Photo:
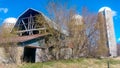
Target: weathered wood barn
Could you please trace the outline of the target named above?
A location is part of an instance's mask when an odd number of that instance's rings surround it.
[[[38,11],[30,8],[31,9],[28,9],[19,16],[17,21],[12,31],[15,31],[17,33],[17,37],[10,38],[9,42],[14,42],[12,43],[16,42],[19,46],[21,46],[23,50],[21,51],[24,52],[20,55],[18,56],[22,57],[23,61],[28,62],[40,62],[45,60],[40,60],[45,57],[40,57],[45,55],[43,54],[45,53],[42,53],[42,55],[39,53],[42,52],[44,52],[44,48],[47,48],[47,46],[45,46],[45,36],[46,36],[50,35],[49,31],[46,29],[48,29],[44,24],[40,24],[40,22],[37,22],[36,19],[37,16],[40,16],[45,23],[46,21],[47,25],[48,25],[52,28],[56,30],[57,30],[57,25],[53,22],[41,12]],[[5,43],[5,39],[3,39],[2,38],[1,43]]]
[[[29,62],[29,61],[32,62],[40,62],[40,57],[39,53],[40,55],[40,50],[46,48],[45,43],[45,39],[44,37],[48,35],[49,35],[49,33],[46,26],[43,24],[41,24],[39,23],[44,21],[45,22],[52,28],[57,29],[56,24],[53,22],[43,14],[40,12],[36,10],[32,9],[29,9],[26,11],[21,15],[20,16],[17,21],[13,29],[17,29],[17,31],[16,31],[20,38],[21,36],[21,39],[19,39],[19,44],[24,47],[23,60]],[[36,16],[37,16],[39,15],[43,21],[38,22],[36,20]]]

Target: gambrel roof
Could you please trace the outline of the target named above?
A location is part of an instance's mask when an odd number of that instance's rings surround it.
[[[19,16],[17,21],[15,25],[16,28],[19,23],[19,21],[21,18],[30,17],[30,15],[34,16],[38,15],[42,15],[49,25],[50,26],[55,29],[57,30],[59,26],[54,22],[46,16],[41,12],[37,10],[30,8],[28,9]]]

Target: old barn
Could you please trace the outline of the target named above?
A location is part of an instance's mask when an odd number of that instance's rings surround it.
[[[48,30],[47,25],[56,30],[58,28],[55,26],[58,26],[47,17],[42,13],[36,10],[32,9],[30,9],[26,10],[23,14],[21,14],[16,23],[13,29],[16,29],[17,34],[18,34],[21,39],[20,38],[18,42],[19,44],[19,45],[24,47],[23,56],[23,61],[32,62],[38,62],[44,61],[46,60],[41,60],[42,58],[46,58],[45,57],[43,54],[41,55],[40,52],[40,51],[44,51],[45,48],[47,48],[47,46],[45,46],[45,38],[43,37],[50,35],[49,31]],[[40,18],[40,19],[39,23],[37,20],[36,22],[37,16]],[[43,55],[44,57],[42,57]],[[40,56],[41,58],[40,60]]]
[[[45,58],[46,56],[44,55],[45,51],[45,49],[50,48],[46,46],[45,43],[45,37],[50,35],[48,28],[47,28],[48,26],[53,29],[57,30],[57,25],[53,22],[46,16],[41,12],[38,11],[34,9],[29,8],[31,9],[28,9],[19,16],[17,21],[14,26],[11,32],[11,33],[14,32],[18,35],[15,37],[10,38],[8,42],[11,43],[17,43],[19,46],[18,50],[20,50],[19,57],[22,61],[29,62],[39,62],[46,61]],[[1,41],[1,45],[2,44],[6,43],[6,39],[2,39]],[[37,20],[37,16],[38,17],[40,18],[39,22],[35,20]]]

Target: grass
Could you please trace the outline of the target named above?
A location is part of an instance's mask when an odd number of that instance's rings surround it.
[[[116,58],[111,59],[113,58],[107,59],[101,59],[87,58],[79,58],[81,59],[76,59],[62,60],[57,60],[51,61],[40,63],[25,63],[19,66],[21,68],[108,68],[108,64],[107,64],[109,60],[109,62],[110,68],[120,68],[120,59],[118,60],[114,59]]]

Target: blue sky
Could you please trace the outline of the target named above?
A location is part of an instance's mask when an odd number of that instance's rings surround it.
[[[19,18],[17,17],[27,9],[29,8],[33,8],[42,12],[46,15],[48,15],[48,13],[46,9],[47,3],[48,5],[48,0],[0,0],[0,25],[2,24],[3,20],[9,17],[12,17]],[[115,29],[116,41],[119,42],[120,40],[120,10],[119,3],[120,5],[120,0],[66,0],[68,3],[70,7],[75,6],[77,10],[78,13],[80,13],[82,7],[85,6],[92,12],[93,12],[97,13],[100,8],[106,6],[110,7],[115,13],[115,15],[113,19],[114,19],[114,25]]]

